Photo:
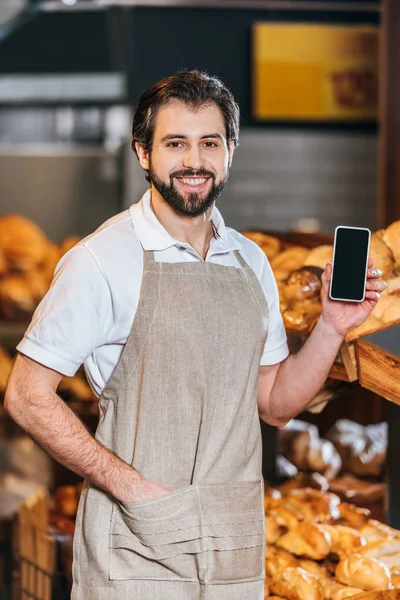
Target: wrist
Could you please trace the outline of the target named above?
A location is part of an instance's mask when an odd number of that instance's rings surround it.
[[[333,324],[326,320],[323,312],[319,319],[318,324],[321,330],[324,337],[329,339],[333,342],[338,344],[340,346],[344,340],[345,336],[346,336],[346,332],[339,331]]]
[[[111,495],[121,502],[133,502],[136,498],[136,494],[140,496],[140,492],[146,485],[146,479],[129,465],[118,459],[114,469],[111,482],[110,491]]]

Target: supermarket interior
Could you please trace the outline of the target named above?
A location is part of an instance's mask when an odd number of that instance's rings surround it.
[[[232,93],[240,109],[240,135],[226,187],[216,202],[226,224],[263,250],[276,281],[279,308],[291,355],[298,353],[310,337],[323,311],[323,271],[333,258],[335,228],[343,225],[371,230],[370,255],[388,285],[370,316],[346,335],[323,386],[300,414],[281,427],[260,420],[264,503],[263,598],[295,600],[342,600],[351,596],[366,600],[400,600],[400,75],[400,0],[1,0],[0,5],[0,600],[64,600],[70,597],[73,580],[73,542],[79,502],[87,479],[52,456],[3,408],[6,389],[17,355],[17,348],[33,318],[45,321],[47,308],[41,302],[63,271],[73,248],[115,215],[129,212],[151,186],[132,148],[132,122],[142,94],[157,82],[178,72],[197,70],[219,78]],[[74,600],[111,600],[128,579],[128,565],[141,550],[152,580],[172,579],[195,554],[195,539],[183,542],[165,530],[153,548],[147,538],[154,522],[131,518],[128,535],[127,520],[110,537],[110,562],[112,591],[93,596],[75,591]],[[103,378],[102,366],[87,354],[74,374],[63,374],[56,393],[92,435],[105,416],[93,378],[94,367]],[[252,563],[244,541],[232,550],[223,536],[214,549],[201,550],[209,558],[240,551],[243,565]],[[261,600],[256,594],[208,596],[206,591],[195,598]],[[92,292],[84,274],[71,297]],[[207,522],[199,535],[202,545],[220,537],[215,532],[206,537]],[[121,594],[121,600],[157,597],[130,592]],[[250,523],[241,523],[248,539],[257,537]],[[177,552],[187,553],[175,566],[171,543]],[[159,598],[179,598],[160,589]],[[193,379],[195,395],[201,383]]]

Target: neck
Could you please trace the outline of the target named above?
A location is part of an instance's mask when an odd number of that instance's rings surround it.
[[[152,208],[158,220],[170,235],[180,242],[190,244],[205,261],[212,237],[214,234],[211,217],[213,208],[213,205],[203,214],[197,217],[189,217],[177,214],[163,198],[153,186],[151,188],[151,202]]]

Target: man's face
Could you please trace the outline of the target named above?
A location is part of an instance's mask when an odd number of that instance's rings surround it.
[[[141,162],[149,171],[152,185],[162,197],[178,214],[193,217],[203,214],[214,202],[226,184],[234,148],[233,142],[228,145],[224,120],[219,108],[214,104],[206,105],[195,111],[181,102],[174,101],[159,110],[156,121],[152,150],[146,157],[148,161],[147,167]]]

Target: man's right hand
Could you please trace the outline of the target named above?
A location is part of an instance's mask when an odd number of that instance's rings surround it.
[[[133,503],[158,497],[171,492],[172,490],[162,485],[142,477],[135,477],[135,479],[130,490],[125,493],[120,493],[117,499],[124,503]]]

